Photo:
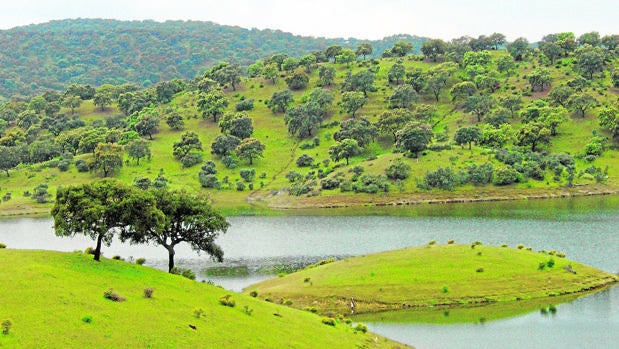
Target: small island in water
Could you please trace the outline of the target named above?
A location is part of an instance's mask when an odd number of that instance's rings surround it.
[[[467,245],[451,243],[437,246],[434,240],[426,246],[409,248],[350,258],[339,261],[322,261],[301,271],[261,282],[245,289],[246,293],[255,295],[268,301],[279,302],[325,314],[332,313],[336,314],[363,313],[438,306],[455,307],[518,301],[575,294],[605,287],[619,281],[619,277],[565,258],[565,254],[553,250],[535,252],[520,244],[516,248],[485,246],[480,241]]]

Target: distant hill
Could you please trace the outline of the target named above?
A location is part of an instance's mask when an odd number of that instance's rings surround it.
[[[26,26],[0,31],[0,100],[16,95],[32,96],[49,89],[62,90],[72,83],[92,84],[96,86],[107,83],[113,84],[132,83],[146,87],[158,82],[175,78],[192,78],[217,62],[224,61],[238,63],[245,67],[255,61],[277,53],[284,53],[296,58],[313,50],[323,50],[330,45],[336,44],[353,49],[365,40],[336,38],[332,39],[298,36],[277,30],[261,30],[219,25],[211,22],[189,21],[167,21],[163,23],[152,21],[125,21],[94,19],[71,19]],[[424,38],[407,35],[396,35],[377,41],[370,41],[374,49],[374,55],[378,55],[398,41],[402,40],[412,43],[415,51],[419,51]]]

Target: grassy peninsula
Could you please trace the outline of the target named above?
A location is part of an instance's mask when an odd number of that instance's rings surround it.
[[[407,347],[369,333],[358,332],[341,321],[332,326],[323,324],[317,315],[258,300],[247,296],[231,293],[223,289],[127,262],[104,259],[99,263],[80,253],[64,253],[44,251],[0,249],[0,256],[2,287],[0,291],[0,322],[10,318],[12,324],[7,335],[0,335],[0,347],[7,348],[59,347],[88,348],[338,348],[403,348]],[[110,289],[123,297],[124,301],[117,302],[104,298],[104,293]],[[222,305],[219,300],[228,294],[235,303],[234,307]],[[144,288],[153,288],[152,298],[145,297]]]
[[[470,245],[448,244],[416,247],[350,258],[313,267],[278,278],[268,280],[246,288],[247,293],[254,291],[262,298],[286,302],[297,308],[313,307],[322,313],[331,312],[349,314],[351,310],[350,302],[354,300],[354,313],[363,313],[423,307],[448,306],[462,306],[503,302],[511,302],[572,294],[594,289],[618,282],[618,277],[565,258],[555,251],[543,252],[530,251],[525,248],[494,247],[475,244]]]

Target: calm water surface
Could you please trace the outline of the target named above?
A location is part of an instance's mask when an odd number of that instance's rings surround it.
[[[464,243],[479,240],[492,245],[508,244],[512,246],[522,243],[536,250],[554,249],[566,252],[568,257],[612,273],[619,273],[619,201],[617,196],[556,200],[540,200],[530,201],[388,208],[375,208],[355,211],[295,212],[296,216],[268,217],[230,217],[231,228],[218,241],[227,256],[223,266],[195,253],[186,245],[177,247],[177,265],[192,268],[201,279],[208,279],[229,289],[238,291],[251,284],[285,271],[294,270],[328,257],[338,258],[425,244],[432,239],[442,242],[452,239]],[[557,306],[556,314],[533,313],[508,319],[477,324],[435,325],[371,322],[365,321],[372,330],[393,339],[414,345],[418,348],[583,348],[619,348],[619,286],[609,290]],[[81,250],[94,243],[85,237],[59,238],[54,236],[51,218],[19,218],[0,220],[0,241],[12,248],[47,249],[64,251]],[[103,248],[105,256],[121,255],[126,258],[146,257],[148,265],[163,269],[167,268],[167,250],[157,246],[131,246],[114,241],[113,246]],[[357,216],[313,216],[309,214],[353,214]]]

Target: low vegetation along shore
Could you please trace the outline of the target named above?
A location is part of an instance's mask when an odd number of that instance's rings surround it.
[[[0,348],[64,347],[69,348],[327,348],[404,348],[408,347],[369,333],[364,326],[353,326],[340,319],[326,325],[317,315],[258,300],[248,296],[232,293],[221,288],[124,261],[103,259],[100,263],[93,261],[92,257],[79,252],[71,253],[25,250],[0,249],[0,277],[3,281],[0,290],[0,320],[3,332],[0,336]]]
[[[318,312],[339,314],[362,313],[435,306],[464,306],[516,301],[573,294],[592,290],[619,282],[619,277],[567,259],[563,253],[555,251],[531,251],[522,245],[515,247],[499,247],[485,246],[478,242],[468,245],[452,244],[438,245],[431,241],[427,246],[404,249],[351,258],[335,262],[324,261],[304,270],[250,286],[244,291],[264,299]]]

